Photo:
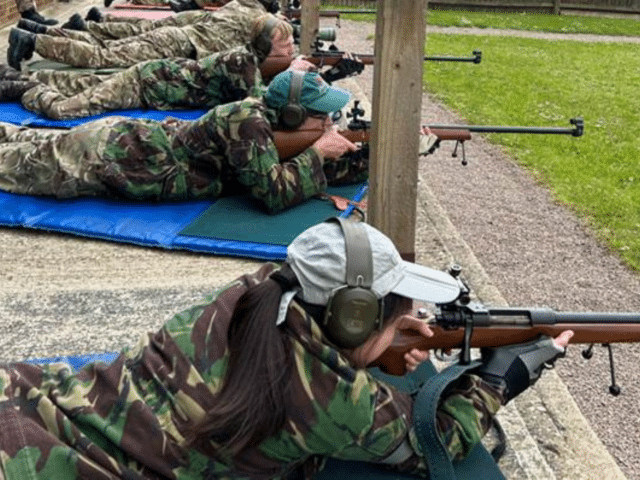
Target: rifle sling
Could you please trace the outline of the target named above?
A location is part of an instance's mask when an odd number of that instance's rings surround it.
[[[473,362],[467,365],[455,364],[445,369],[427,380],[414,399],[413,414],[413,422],[418,441],[428,467],[430,478],[440,480],[455,480],[455,474],[451,459],[437,431],[436,420],[436,412],[442,394],[448,385],[455,381],[464,373],[479,366],[481,362]]]

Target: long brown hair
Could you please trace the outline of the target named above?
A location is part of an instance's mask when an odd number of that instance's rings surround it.
[[[291,379],[292,357],[286,338],[276,325],[281,294],[294,285],[295,276],[287,264],[265,281],[250,287],[241,297],[235,307],[228,332],[229,361],[223,386],[215,400],[215,406],[207,411],[204,419],[186,439],[192,445],[211,440],[220,445],[223,454],[235,455],[247,447],[257,444],[281,429],[285,421],[285,400]]]
[[[268,279],[249,288],[240,298],[235,307],[228,332],[229,361],[223,386],[215,400],[215,406],[207,411],[203,421],[197,425],[193,431],[186,435],[186,444],[195,446],[213,441],[220,446],[221,455],[236,455],[246,448],[257,444],[278,432],[286,421],[285,405],[293,369],[293,357],[285,335],[276,326],[281,295],[298,283],[289,265],[285,265]],[[411,300],[390,293],[385,299],[384,324],[410,309]],[[320,316],[324,306],[315,306],[299,301],[311,316]]]

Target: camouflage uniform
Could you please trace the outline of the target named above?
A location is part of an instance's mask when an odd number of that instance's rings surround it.
[[[113,67],[125,68],[146,60],[178,57],[199,59],[214,53],[233,47],[246,44],[252,40],[251,35],[253,20],[267,12],[258,0],[234,0],[215,12],[185,12],[193,17],[206,14],[207,21],[180,26],[167,25],[133,36],[121,37],[138,23],[122,22],[110,23],[113,27],[110,34],[117,39],[100,41],[87,32],[71,32],[60,29],[48,29],[55,35],[41,34],[36,36],[35,51],[44,58],[53,60],[78,67],[100,68]]]
[[[165,18],[152,20],[136,17],[112,15],[105,12],[103,20],[99,22],[91,21],[86,21],[86,31],[70,30],[55,26],[47,27],[46,35],[71,38],[98,45],[105,46],[104,40],[115,40],[135,36],[165,27],[184,27],[199,24],[219,25],[225,22],[244,22],[246,17],[250,20],[265,13],[265,9],[257,1],[247,0],[234,0],[224,7],[215,11],[195,10],[176,13]]]
[[[111,479],[280,479],[303,463],[310,475],[324,456],[375,462],[385,458],[406,438],[418,453],[411,423],[412,398],[374,379],[366,370],[354,370],[343,356],[326,341],[315,321],[294,302],[290,306],[283,332],[290,343],[296,365],[285,407],[286,423],[280,433],[246,449],[243,453],[228,459],[219,454],[215,444],[204,442],[197,449],[185,447],[184,439],[189,429],[202,419],[222,385],[228,360],[227,331],[233,307],[249,285],[262,281],[275,266],[267,263],[256,274],[243,276],[194,307],[171,318],[159,332],[142,339],[136,348],[126,350],[110,364],[90,364],[74,375],[64,363],[45,366],[11,364],[0,368],[0,460],[6,480],[36,480],[85,478],[94,480]],[[467,454],[486,430],[501,403],[501,395],[475,376],[469,375],[447,393],[436,417],[448,449],[456,457]],[[424,472],[425,464],[416,452],[397,467],[403,471]]]
[[[276,123],[275,112],[267,110],[261,99],[248,98],[241,101],[218,106],[195,121],[185,121],[169,118],[162,122],[118,117],[109,117],[68,130],[48,132],[36,129],[25,129],[0,122],[0,189],[16,193],[50,195],[62,198],[85,195],[104,196],[153,201],[180,201],[199,198],[211,198],[248,191],[270,211],[277,211],[299,203],[324,191],[328,180],[323,170],[323,160],[313,147],[280,164],[271,125]],[[344,167],[363,169],[355,173],[332,172],[333,177],[355,176],[361,179],[366,175],[366,162]]]
[[[22,103],[25,108],[58,119],[85,117],[112,110],[132,108],[146,108],[164,110],[191,108],[212,108],[218,105],[243,99],[248,96],[261,96],[264,88],[258,64],[265,58],[264,52],[259,53],[248,47],[237,47],[198,60],[180,59],[156,60],[140,63],[123,71],[109,75],[88,75],[50,70],[41,70],[30,75],[29,80],[42,82],[22,95]]]

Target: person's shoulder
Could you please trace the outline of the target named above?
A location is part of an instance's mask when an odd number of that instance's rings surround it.
[[[262,116],[266,110],[266,105],[261,97],[246,97],[245,99],[225,104],[217,107],[219,114],[229,117],[230,120],[235,121],[241,120],[245,118],[257,116]]]

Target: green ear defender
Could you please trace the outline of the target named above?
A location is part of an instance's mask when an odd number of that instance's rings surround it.
[[[371,248],[367,232],[361,224],[343,219],[338,217],[329,220],[338,222],[345,237],[346,259],[346,284],[333,291],[329,299],[325,310],[324,327],[325,334],[333,343],[342,348],[354,348],[364,343],[374,330],[381,327],[383,311],[382,302],[371,289],[373,281],[373,262]]]

